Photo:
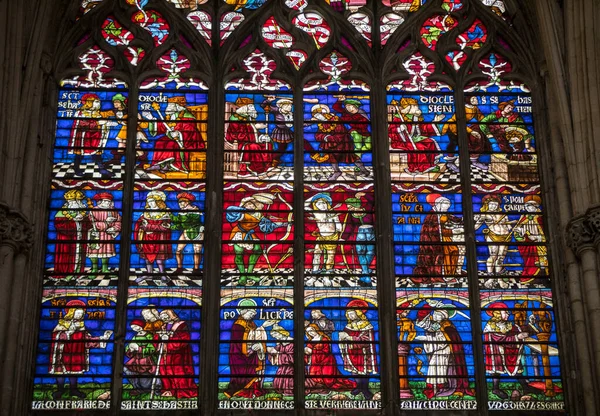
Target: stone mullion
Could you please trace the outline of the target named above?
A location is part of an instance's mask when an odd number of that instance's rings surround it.
[[[220,317],[222,228],[224,138],[225,130],[225,112],[223,80],[223,71],[217,70],[211,88],[208,92],[208,108],[211,115],[208,119],[208,140],[207,147],[205,223],[204,266],[202,285],[203,293],[200,350],[200,407],[205,415],[216,414],[218,405],[218,370]]]
[[[394,250],[392,214],[391,180],[389,149],[389,142],[387,130],[387,96],[381,81],[377,80],[372,87],[372,102],[373,166],[376,201],[375,206],[376,213],[375,222],[376,227],[377,281],[378,303],[380,327],[380,368],[382,404],[386,416],[398,415],[399,390],[398,345],[396,315],[396,282],[394,262]]]
[[[570,91],[570,98],[567,102],[570,106],[572,138],[575,140],[569,141],[568,164],[571,171],[570,182],[574,191],[571,195],[575,215],[580,215],[593,204],[600,202],[600,192],[597,180],[598,173],[597,160],[600,149],[596,145],[599,129],[595,124],[596,120],[600,119],[600,97],[598,87],[600,76],[598,68],[598,61],[600,57],[598,50],[598,33],[599,29],[593,27],[598,24],[594,19],[600,18],[600,8],[596,0],[566,0],[564,6],[565,43],[572,46],[568,48],[565,55],[566,59],[568,87]]]
[[[305,268],[304,261],[304,202],[304,111],[303,100],[304,96],[303,85],[296,76],[296,81],[293,86],[294,116],[294,180],[293,184],[294,232],[294,244],[293,249],[294,257],[293,304],[294,318],[294,392],[296,413],[303,413],[305,405],[305,384],[304,343],[304,272]]]
[[[135,179],[136,153],[136,138],[138,126],[138,102],[139,88],[136,84],[128,89],[127,128],[127,137],[125,155],[124,173],[122,181],[122,230],[120,244],[120,255],[117,292],[117,301],[115,311],[115,328],[113,352],[111,399],[111,414],[118,414],[121,404],[123,388],[123,375],[124,353],[127,323],[127,306],[129,282],[133,216],[133,198]]]
[[[465,234],[467,273],[467,280],[470,304],[469,304],[475,374],[477,407],[480,415],[484,416],[488,415],[488,401],[487,384],[483,351],[482,325],[481,318],[481,305],[477,262],[476,243],[474,224],[474,214],[470,172],[470,156],[468,147],[467,126],[465,106],[465,94],[461,87],[454,92],[455,102],[456,124],[459,141],[458,139],[459,166]],[[465,83],[460,80],[455,84],[461,86]]]

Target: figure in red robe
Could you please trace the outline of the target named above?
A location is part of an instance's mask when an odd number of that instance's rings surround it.
[[[534,276],[542,276],[547,274],[548,261],[547,254],[547,247],[543,245],[546,241],[543,225],[543,217],[541,214],[541,198],[536,195],[529,195],[524,198],[525,208],[527,212],[521,216],[514,228],[514,235],[517,242],[526,244],[517,246],[523,261],[523,269],[522,276],[529,276],[521,279],[521,283],[527,283],[532,281]]]
[[[339,344],[341,353],[344,363],[344,369],[356,376],[357,387],[351,392],[355,396],[362,393],[366,400],[372,400],[373,394],[369,389],[369,375],[378,373],[377,355],[375,349],[375,331],[373,326],[366,316],[368,305],[366,301],[359,299],[355,299],[348,302],[346,312],[347,324],[343,331],[339,333]]]
[[[190,342],[191,338],[187,323],[179,318],[173,310],[168,309],[161,312],[160,317],[164,324],[161,332],[159,333],[161,341],[158,348],[158,359],[159,373],[161,377],[162,387],[162,397],[190,398],[198,396],[198,388],[193,378],[195,374]]]
[[[181,96],[167,98],[168,102],[166,110],[165,110],[167,121],[149,125],[150,130],[156,130],[152,133],[164,135],[155,143],[151,165],[147,171],[158,170],[162,172],[176,171],[175,172],[190,172],[189,159],[190,151],[196,151],[205,149],[205,144],[201,134],[197,127],[196,119],[192,113],[186,107],[186,102],[185,97]],[[160,108],[158,103],[154,103],[153,107],[157,112]]]
[[[508,306],[501,302],[494,302],[488,306],[486,313],[490,318],[483,330],[484,343],[485,366],[487,375],[492,378],[493,384],[492,392],[501,399],[509,399],[508,393],[500,389],[500,380],[502,376],[516,377],[523,374],[524,340],[529,337],[528,328],[517,325],[509,320],[510,314]],[[530,386],[523,378],[518,378],[524,394],[540,392],[536,389]]]
[[[54,400],[59,400],[65,392],[65,379],[69,379],[69,394],[83,399],[88,395],[77,388],[77,375],[85,374],[90,368],[89,349],[94,348],[106,348],[106,343],[104,341],[110,338],[112,331],[105,331],[104,335],[97,337],[92,336],[86,329],[84,320],[86,303],[80,300],[71,300],[66,303],[65,314],[52,331],[52,342],[50,347],[49,368],[49,373],[56,376],[57,389],[52,395]]]
[[[361,108],[363,104],[360,100],[351,98],[341,95],[333,106],[333,110],[341,114],[340,119],[345,125],[352,139],[356,155],[360,162],[362,153],[370,151],[372,147],[372,141],[370,129],[370,121],[365,111]],[[361,163],[355,162],[359,170],[359,174],[363,176],[369,176],[370,172]]]
[[[331,339],[318,325],[313,323],[304,328],[309,341],[305,349],[305,356],[307,367],[305,385],[308,393],[328,394],[333,391],[350,391],[356,389],[357,383],[340,373],[332,348]]]
[[[75,190],[70,190],[64,194],[65,203],[62,208],[56,214],[54,218],[54,226],[56,229],[56,237],[54,261],[54,272],[53,279],[60,281],[64,281],[70,279],[69,275],[83,273],[86,262],[87,244],[88,232],[91,227],[87,211],[91,203],[86,204],[85,200],[85,196],[81,191]]]
[[[139,255],[145,262],[148,275],[137,277],[136,284],[151,278],[154,271],[154,263],[156,262],[163,281],[169,280],[165,274],[165,268],[164,261],[173,257],[172,251],[171,238],[171,218],[165,202],[167,196],[161,191],[152,191],[148,193],[146,200],[146,210],[140,218],[136,221],[134,229],[134,237],[137,242],[136,245]]]
[[[253,124],[252,122],[257,118],[258,114],[251,98],[241,97],[236,101],[237,110],[230,117],[226,132],[225,139],[228,143],[236,144],[240,159],[238,176],[245,176],[261,174],[265,172],[271,167],[272,161],[267,143],[271,140],[266,134],[258,135],[257,128],[266,128],[265,124]]]
[[[406,172],[412,174],[419,174],[436,170],[439,157],[439,153],[440,149],[438,144],[432,137],[441,135],[440,130],[436,124],[432,123],[423,123],[422,113],[416,100],[412,98],[403,98],[399,103],[394,100],[390,103],[396,108],[392,117],[392,121],[388,128],[388,132],[391,148],[402,150],[407,152],[407,165]],[[443,115],[438,115],[434,121],[440,121]]]
[[[463,274],[462,267],[464,260],[464,248],[452,242],[464,240],[464,230],[462,219],[447,213],[451,204],[449,199],[439,194],[431,194],[426,197],[427,202],[431,205],[431,213],[426,216],[421,230],[419,250],[415,267],[412,272],[416,275],[426,275],[431,277],[415,277],[410,279],[415,283],[446,283],[454,282],[456,274]]]
[[[71,132],[69,143],[69,153],[74,155],[74,163],[73,168],[76,176],[81,176],[85,173],[81,167],[82,157],[91,156],[98,168],[100,174],[105,175],[111,174],[105,168],[102,159],[102,154],[106,145],[109,133],[107,121],[102,119],[112,112],[101,112],[101,101],[98,95],[91,93],[86,93],[81,98],[81,108],[75,112],[74,116],[75,120]]]

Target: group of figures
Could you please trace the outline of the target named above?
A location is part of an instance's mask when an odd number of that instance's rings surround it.
[[[501,276],[509,274],[505,260],[509,251],[509,242],[518,243],[517,250],[521,258],[517,263],[519,267],[521,276],[520,281],[527,284],[538,277],[544,277],[548,275],[548,266],[547,249],[545,245],[546,240],[543,225],[543,218],[541,208],[541,198],[537,195],[528,195],[523,197],[524,212],[516,216],[510,216],[503,210],[501,196],[489,194],[482,197],[480,213],[475,215],[475,230],[480,230],[484,240],[487,244],[489,255],[485,262],[486,273],[491,276]],[[500,283],[504,288],[507,283],[501,279]],[[477,233],[478,241],[482,238]]]
[[[246,95],[228,94],[228,101],[227,105],[229,117],[226,127],[225,142],[226,153],[225,172],[226,177],[234,179],[291,179],[294,154],[293,150],[294,134],[292,97],[284,94],[280,96],[270,95]],[[355,179],[359,176],[365,178],[371,176],[370,170],[366,168],[363,154],[371,150],[372,146],[368,115],[363,109],[364,104],[361,100],[343,95],[337,95],[334,104],[321,103],[318,97],[305,97],[306,110],[310,116],[305,122],[304,129],[305,176],[309,180],[327,179],[333,181],[345,175],[342,179]],[[258,109],[255,101],[262,99]]]
[[[109,192],[98,192],[88,199],[82,191],[73,189],[65,192],[63,196],[64,202],[62,209],[56,212],[53,219],[53,224],[56,231],[56,239],[54,253],[54,268],[50,279],[60,284],[65,284],[74,279],[85,277],[85,273],[96,274],[105,274],[114,273],[114,269],[109,268],[110,259],[117,257],[117,240],[121,232],[121,216],[115,207],[113,194]],[[88,258],[91,264],[91,268],[86,270]]]
[[[370,388],[371,377],[379,373],[377,342],[374,325],[366,316],[369,305],[366,301],[359,299],[353,299],[347,303],[344,312],[347,323],[341,330],[336,331],[336,325],[322,310],[316,309],[309,310],[311,320],[305,320],[305,330],[306,340],[305,349],[306,379],[305,386],[307,395],[316,394],[318,398],[325,397],[349,391],[354,399],[359,398],[366,400],[373,400],[374,394]],[[342,365],[338,367],[338,357],[342,359]],[[343,367],[343,373],[339,370]]]
[[[227,102],[230,114],[225,137],[226,147],[231,148],[233,155],[231,159],[228,173],[235,178],[248,178],[252,177],[261,179],[268,178],[281,173],[283,169],[293,167],[293,144],[294,140],[293,125],[293,102],[291,96],[283,96],[265,95],[260,107],[261,111],[259,114],[254,101],[260,97],[246,96],[240,96],[233,102]],[[269,113],[273,115],[274,120],[270,121]]]
[[[293,396],[293,384],[294,364],[292,332],[290,326],[291,311],[285,311],[286,317],[276,313],[277,319],[264,320],[260,325],[256,322],[263,317],[257,317],[258,309],[256,300],[250,298],[246,298],[237,302],[235,313],[237,317],[230,326],[229,333],[227,359],[229,370],[224,373],[231,376],[223,392],[225,399],[253,399],[273,397],[284,400],[290,400]],[[268,388],[265,384],[265,378],[271,379],[272,383]],[[266,301],[267,304],[275,303]],[[273,375],[273,368],[276,369]]]
[[[293,312],[275,299],[262,298],[262,305],[252,298],[245,298],[227,304],[223,312],[220,369],[222,400],[293,400],[294,388],[293,380],[294,372],[293,321]],[[376,334],[378,325],[371,304],[361,299],[347,299],[343,308],[332,312],[333,319],[321,309],[308,309],[304,324],[305,334],[305,391],[308,399],[361,400],[372,400],[374,396],[370,384],[379,372]]]
[[[191,264],[184,262],[184,251],[189,245],[193,259],[193,272],[199,272],[201,268],[201,263],[204,233],[203,211],[195,204],[197,198],[193,193],[187,192],[176,193],[177,209],[172,211],[167,205],[167,194],[162,191],[149,191],[146,196],[144,210],[137,219],[134,226],[134,236],[137,252],[145,267],[145,271],[134,280],[138,284],[150,279],[159,279],[168,283],[170,279],[165,268],[166,262],[173,258],[173,245],[172,240],[176,240],[175,251],[176,267],[172,274],[176,276],[191,268]],[[155,265],[159,272],[155,271]]]
[[[518,197],[522,204],[510,204],[511,209],[517,206],[524,212],[506,212],[503,208],[503,195],[487,194],[480,197],[480,210],[474,216],[477,240],[483,243],[478,250],[479,274],[491,277],[485,281],[486,288],[498,284],[503,288],[508,287],[510,280],[518,276],[518,282],[522,284],[532,283],[536,279],[543,278],[548,275],[548,261],[541,206],[541,198],[537,195],[527,195]],[[414,236],[418,244],[411,280],[415,284],[428,283],[457,283],[457,278],[467,274],[465,258],[464,223],[463,216],[451,210],[451,194],[430,193],[422,196],[425,203],[430,206],[430,211],[415,218],[424,218],[417,235],[415,228],[419,226],[408,224],[407,218],[415,217],[413,213],[407,214],[399,213],[396,217],[398,233],[403,233],[405,242],[408,235]],[[510,259],[510,263],[506,263],[507,255]]]
[[[473,351],[471,333],[470,314],[467,307],[468,297],[465,291],[461,303],[433,298],[417,298],[403,301],[399,300],[397,319],[399,340],[398,353],[401,399],[422,399],[475,400]],[[491,384],[490,394],[500,399],[531,400],[531,395],[553,397],[562,390],[553,384],[552,372],[557,364],[557,349],[548,343],[556,342],[553,334],[553,316],[549,307],[545,302],[533,301],[524,296],[521,301],[493,301],[486,306],[482,316],[485,323],[483,333],[485,371]],[[511,390],[505,382],[518,382],[519,389]]]
[[[437,180],[444,177],[443,172],[459,174],[458,136],[452,96],[439,95],[439,96],[411,96],[398,99],[391,97],[389,103],[390,124],[388,131],[391,151],[406,153],[406,160],[401,159],[404,166],[403,172],[399,172],[401,178],[407,177],[416,180]],[[531,179],[531,163],[536,160],[533,136],[528,125],[530,117],[526,120],[516,111],[518,98],[487,97],[471,96],[465,106],[467,120],[468,148],[470,155],[470,169],[476,168],[492,181],[505,180],[517,181]],[[515,167],[509,172],[510,178],[506,176],[506,167],[512,163]],[[444,105],[428,105],[429,102],[444,103]],[[499,165],[504,165],[505,169],[501,169]]]
[[[115,207],[113,194],[109,192],[98,192],[88,199],[82,191],[72,190],[63,193],[64,203],[54,216],[53,223],[56,230],[56,237],[54,257],[54,266],[51,279],[57,283],[66,284],[75,279],[87,278],[87,274],[103,274],[116,273],[115,267],[109,267],[112,258],[116,258],[118,263],[117,240],[121,232],[121,216]],[[152,191],[147,193],[143,212],[138,217],[134,226],[134,238],[139,257],[143,260],[146,273],[137,277],[136,283],[155,278],[169,281],[164,265],[166,261],[175,257],[176,261],[175,274],[181,274],[188,263],[184,261],[184,251],[189,245],[192,249],[193,265],[192,271],[200,271],[204,232],[203,211],[195,204],[196,196],[189,192],[176,193],[177,208],[173,211],[166,205],[167,195],[161,191]],[[154,265],[157,266],[159,274],[156,278]],[[172,240],[176,241],[174,251]],[[86,268],[90,262],[92,267]]]
[[[206,105],[203,101],[203,94],[190,94],[192,98],[186,98],[186,95],[173,93],[145,93],[140,95],[140,111],[138,118],[136,140],[136,176],[140,179],[160,179],[169,178],[168,173],[177,173],[181,176],[171,176],[181,179],[203,179],[205,174],[204,156],[206,145]],[[62,104],[66,119],[59,121],[57,147],[59,152],[63,153],[55,170],[62,178],[109,178],[122,174],[127,135],[127,115],[128,98],[122,93],[85,93],[76,99],[71,97],[79,93],[65,93],[65,100]],[[62,172],[62,164],[68,162],[68,171]]]
[[[356,285],[365,286],[372,286],[371,276],[374,272],[375,246],[375,236],[373,212],[374,206],[373,195],[369,192],[360,192],[348,197],[347,193],[343,194],[345,198],[339,203],[335,203],[330,192],[320,192],[307,199],[305,203],[305,208],[309,222],[306,227],[307,241],[314,240],[314,245],[310,245],[312,252],[312,269],[308,263],[306,269],[310,276],[307,280],[307,286],[312,280],[321,282],[325,286],[332,286],[332,281],[328,275],[338,270],[345,270],[351,277]]]
[[[492,384],[491,392],[501,400],[509,399],[514,400],[523,396],[539,395],[552,398],[563,392],[561,388],[554,384],[553,376],[558,369],[558,351],[551,343],[556,343],[554,320],[550,305],[544,302],[534,302],[526,300],[519,303],[498,301],[488,304],[485,313],[489,318],[483,330],[483,335],[486,373]],[[522,387],[517,393],[505,390],[500,381],[515,381]]]
[[[151,400],[157,397],[193,398],[198,396],[198,388],[194,379],[196,373],[194,369],[195,363],[191,343],[191,330],[186,322],[172,309],[165,309],[159,312],[154,305],[149,305],[140,311],[142,319],[133,319],[129,325],[133,335],[125,347],[126,360],[124,364],[124,374],[131,387],[128,393],[131,399],[141,397]]]
[[[469,315],[452,303],[447,303],[434,299],[428,299],[422,305],[420,299],[401,303],[397,312],[397,321],[399,337],[398,358],[400,377],[400,398],[411,399],[417,394],[423,399],[437,399],[451,396],[474,400],[475,394],[473,387],[473,367],[472,346],[460,335],[470,337]],[[425,377],[425,387],[417,387],[423,376]],[[411,392],[411,379],[415,379],[416,383],[412,383],[415,393]]]
[[[110,380],[112,371],[113,333],[115,326],[116,288],[97,288],[87,289],[53,288],[44,290],[36,382],[36,398],[48,400],[95,400],[108,403],[110,399]],[[201,292],[196,289],[186,292],[181,290],[177,293],[157,293],[144,289],[147,293],[130,292],[130,304],[128,309],[129,325],[126,335],[123,369],[123,400],[151,401],[181,399],[195,399],[198,395],[197,379],[199,358],[197,342],[199,338]],[[158,304],[166,306],[161,310],[147,300],[148,294]]]

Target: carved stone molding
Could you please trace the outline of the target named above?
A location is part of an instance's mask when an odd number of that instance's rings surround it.
[[[17,252],[27,252],[31,247],[33,243],[33,231],[31,225],[24,215],[12,209],[6,204],[0,201],[0,245],[6,244],[14,246]]]
[[[587,249],[592,249],[600,244],[600,206],[589,209],[584,215],[574,218],[567,227],[567,243],[577,256],[580,256],[583,251]]]
[[[600,245],[600,206],[589,209],[586,215],[588,222],[589,226],[594,234],[595,243]]]

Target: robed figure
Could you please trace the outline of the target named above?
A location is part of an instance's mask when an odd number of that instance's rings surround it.
[[[330,164],[334,172],[330,176],[327,180],[336,180],[342,173],[339,167],[340,163],[345,165],[356,164],[363,166],[359,155],[354,152],[354,145],[351,137],[348,131],[338,116],[331,114],[328,106],[323,104],[316,104],[310,109],[314,120],[318,120],[317,131],[314,136],[319,148],[320,152],[312,155],[311,158],[320,164]]]
[[[523,260],[523,276],[531,276],[546,275],[548,264],[547,253],[547,247],[542,245],[546,240],[544,230],[543,217],[541,213],[541,198],[536,195],[529,195],[524,198],[526,213],[522,214],[514,228],[514,236],[516,241],[520,243],[528,243],[518,246],[519,252]],[[520,280],[525,283],[532,279],[525,278]]]
[[[426,387],[423,392],[428,399],[434,397],[445,397],[455,394],[474,396],[474,392],[470,388],[463,342],[457,329],[449,319],[456,314],[456,310],[451,305],[434,302],[437,309],[433,309],[431,305],[426,304],[419,310],[417,318],[417,326],[425,330],[425,334],[413,338],[424,342],[424,349],[428,358],[428,366],[426,382]]]
[[[150,123],[149,127],[152,134],[158,134],[163,135],[155,142],[154,152],[150,166],[147,170],[158,170],[164,172],[171,171],[186,172],[190,171],[189,161],[190,151],[197,151],[205,149],[205,144],[198,126],[197,120],[192,113],[186,106],[186,101],[184,96],[177,96],[168,98],[168,104],[165,112],[167,121],[158,123]],[[158,112],[160,108],[159,104],[154,103],[153,108]]]
[[[421,230],[419,251],[417,257],[416,266],[412,272],[416,275],[427,275],[432,277],[414,277],[410,279],[415,283],[442,283],[447,281],[441,276],[453,276],[461,272],[459,265],[460,250],[458,245],[451,243],[463,238],[464,229],[460,218],[447,213],[450,206],[450,200],[439,194],[431,194],[426,197],[427,202],[432,206],[431,213],[426,216]]]
[[[56,376],[57,384],[57,391],[53,393],[53,398],[57,400],[62,397],[64,391],[65,377],[69,379],[69,386],[71,395],[81,398],[85,398],[87,394],[77,389],[77,376],[87,373],[90,369],[90,348],[106,348],[106,341],[112,335],[112,331],[106,331],[102,336],[98,337],[91,335],[86,328],[84,320],[85,312],[85,302],[78,300],[71,300],[66,303],[65,314],[52,331],[52,342],[50,347],[49,368],[49,373]]]
[[[391,148],[406,151],[407,153],[407,172],[413,174],[425,173],[435,169],[439,158],[439,145],[432,137],[440,135],[440,130],[434,123],[423,123],[422,113],[416,100],[411,98],[403,98],[399,103],[395,100],[391,102],[397,109],[392,116],[391,122],[388,128],[388,132]]]
[[[528,328],[517,325],[509,320],[510,314],[508,306],[502,302],[494,302],[487,307],[486,314],[491,317],[483,329],[485,365],[486,374],[492,378],[493,386],[492,392],[502,399],[508,399],[508,394],[500,388],[500,380],[501,376],[517,377],[525,393],[531,392],[532,387],[529,387],[524,379],[518,377],[523,374],[524,345],[523,340],[529,336]]]
[[[231,327],[231,342],[229,350],[229,361],[231,377],[228,387],[224,393],[226,397],[231,398],[235,396],[245,398],[255,398],[267,394],[262,385],[266,355],[266,333],[263,326],[258,327],[253,319],[256,315],[256,303],[250,299],[242,299],[238,304],[238,318]]]
[[[197,397],[198,393],[198,388],[192,376],[195,374],[190,341],[191,339],[190,332],[187,323],[179,318],[173,310],[166,310],[159,315],[164,323],[163,329],[160,334],[161,342],[159,346],[158,357],[159,373],[161,378],[163,392],[161,396],[166,397],[186,398]]]
[[[240,161],[238,176],[244,176],[260,174],[266,172],[271,166],[272,161],[268,145],[270,138],[265,134],[259,135],[257,129],[267,127],[267,125],[262,123],[253,123],[259,115],[251,98],[241,97],[236,100],[235,105],[238,107],[230,117],[226,132],[225,139],[228,143],[237,144]]]
[[[356,388],[356,382],[341,374],[338,368],[335,356],[332,350],[331,338],[317,324],[313,323],[308,325],[305,329],[308,341],[305,351],[305,356],[307,367],[305,385],[308,393],[322,393],[327,394],[333,391],[349,391]]]
[[[273,382],[273,387],[275,391],[287,396],[293,396],[294,393],[293,388],[294,382],[293,378],[294,370],[294,356],[293,352],[294,348],[293,340],[290,336],[290,332],[278,325],[274,325],[270,333],[273,338],[277,340],[276,347],[267,347],[268,358],[271,363],[277,367]]]
[[[54,218],[54,225],[56,229],[56,237],[54,261],[54,271],[57,275],[53,276],[54,279],[65,279],[67,274],[83,273],[86,262],[87,244],[88,232],[91,227],[87,211],[88,205],[85,201],[85,196],[80,190],[69,190],[64,195],[65,203],[62,208],[56,214]]]
[[[339,334],[339,344],[345,370],[357,376],[363,376],[356,378],[357,386],[352,392],[355,396],[361,392],[366,400],[370,400],[373,396],[369,389],[369,375],[378,373],[377,355],[375,349],[375,330],[372,324],[366,316],[368,304],[365,300],[355,299],[348,302],[346,311],[347,325]]]
[[[137,242],[136,247],[141,258],[144,259],[148,273],[153,273],[154,270],[153,265],[155,261],[161,274],[165,272],[164,261],[172,257],[172,246],[169,240],[171,240],[171,217],[165,202],[166,196],[164,192],[160,191],[152,191],[147,194],[145,209],[146,210],[135,223],[134,232],[134,237]],[[149,276],[136,279],[138,283]]]

